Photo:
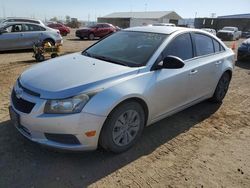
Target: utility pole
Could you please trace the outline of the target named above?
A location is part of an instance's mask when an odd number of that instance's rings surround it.
[[[6,18],[6,15],[4,2],[2,2],[2,8],[3,14],[3,18]]]
[[[147,12],[147,3],[145,3],[145,12]]]

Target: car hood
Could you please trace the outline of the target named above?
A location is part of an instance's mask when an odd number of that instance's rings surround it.
[[[218,33],[235,33],[233,31],[225,30],[219,30]]]
[[[115,64],[104,61],[99,60],[81,55],[81,53],[76,53],[67,55],[46,61],[46,62],[36,65],[27,70],[21,75],[19,79],[20,83],[24,88],[40,94],[40,97],[46,99],[60,99],[69,97],[85,92],[89,92],[105,88],[129,77],[137,74],[139,69],[137,68],[133,68]]]
[[[243,42],[243,43],[247,45],[250,45],[250,38],[246,40]]]

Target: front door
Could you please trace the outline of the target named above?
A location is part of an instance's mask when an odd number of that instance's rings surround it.
[[[22,45],[22,24],[12,24],[14,25],[7,26],[2,29],[6,32],[0,34],[0,49],[1,51],[6,50],[12,50],[21,49]]]
[[[184,60],[185,64],[184,68],[174,69],[166,69],[156,70],[154,74],[155,74],[155,81],[156,79],[155,87],[154,106],[154,110],[155,114],[153,114],[153,118],[156,119],[160,118],[165,115],[174,111],[177,110],[188,103],[187,98],[189,87],[188,88],[189,76],[189,70],[186,62],[193,57],[193,50],[192,46],[191,37],[189,33],[185,33],[180,35],[179,35],[170,42],[166,47],[162,53],[161,57],[158,57],[159,61],[163,60],[166,57],[170,55],[176,56]]]

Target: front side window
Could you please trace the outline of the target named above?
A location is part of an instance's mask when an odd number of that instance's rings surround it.
[[[210,54],[214,53],[214,49],[213,42],[212,38],[203,34],[194,33],[193,35],[194,37],[195,42],[196,56],[201,56]]]
[[[102,40],[83,52],[83,55],[89,56],[93,58],[104,60],[109,62],[118,64],[122,64],[126,66],[137,67],[145,65],[154,53],[166,38],[168,35],[164,34],[154,33],[142,32],[120,31]]]
[[[4,29],[9,33],[20,32],[22,31],[22,25],[20,24],[16,24],[14,25],[8,26]]]
[[[169,43],[163,52],[163,58],[164,58],[170,55],[179,57],[180,58],[183,60],[185,60],[189,59],[193,57],[193,52],[191,38],[189,33],[185,33],[178,36]]]

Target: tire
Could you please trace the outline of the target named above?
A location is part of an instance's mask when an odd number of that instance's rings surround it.
[[[36,54],[35,57],[35,58],[37,62],[41,62],[45,60],[45,59],[44,55],[40,54]]]
[[[50,39],[45,39],[42,44],[43,44],[44,47],[45,43],[49,42],[53,47],[55,44],[54,40]]]
[[[145,113],[141,105],[136,102],[131,101],[122,104],[117,107],[111,112],[103,126],[100,136],[99,141],[100,146],[106,150],[116,153],[120,153],[125,151],[132,147],[136,143],[140,137],[144,128],[145,122]]]
[[[238,54],[237,56],[237,61],[243,61],[242,56],[241,58]]]
[[[58,55],[57,53],[52,53],[51,56],[51,58],[55,58],[59,56]]]
[[[221,103],[223,100],[228,90],[231,79],[231,77],[229,73],[225,72],[221,77],[217,85],[216,89],[212,98],[211,97],[211,101],[217,103]]]
[[[94,40],[95,39],[95,35],[92,33],[90,33],[88,37],[89,40]]]

